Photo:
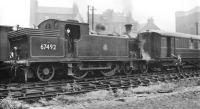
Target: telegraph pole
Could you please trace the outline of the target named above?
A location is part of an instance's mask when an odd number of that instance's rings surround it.
[[[88,22],[87,20],[88,24],[90,24],[90,10],[92,11],[92,17],[91,15],[92,19],[92,23],[91,21],[92,25],[91,23],[92,29],[93,31],[94,29],[94,11],[95,9],[93,5],[92,7],[90,6],[89,4],[87,8],[87,12],[88,20],[87,18]],[[91,7],[91,8],[91,9],[89,8]]]
[[[94,6],[92,6],[92,30],[94,30]]]
[[[89,14],[90,6],[88,4],[87,11],[88,20],[87,18],[88,21],[87,22],[89,25],[89,21],[90,15]]]

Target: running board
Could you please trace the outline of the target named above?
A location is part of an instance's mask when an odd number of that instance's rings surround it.
[[[94,67],[86,68],[80,67],[80,70],[107,70],[112,68],[110,67]]]

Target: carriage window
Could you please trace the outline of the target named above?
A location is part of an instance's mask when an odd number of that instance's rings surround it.
[[[194,49],[198,49],[198,40],[194,40]]]
[[[186,39],[182,38],[176,38],[175,41],[176,48],[187,48],[187,44],[186,46],[187,42],[186,44]]]
[[[178,48],[179,48],[179,39],[177,37],[175,40],[175,47]]]
[[[71,38],[76,39],[80,39],[80,27],[81,26],[77,25],[66,24],[65,27],[65,29]]]
[[[184,39],[182,37],[180,40],[180,48],[185,48],[183,47],[184,43],[183,45],[184,42]]]
[[[187,45],[187,39],[182,38],[180,39],[179,40],[179,44],[178,48],[188,48]]]
[[[188,45],[189,41],[188,39],[185,39],[184,43],[184,47],[187,48],[189,48],[189,43]]]
[[[189,47],[190,49],[194,49],[194,43],[193,39],[190,39],[189,42]]]
[[[161,47],[167,47],[166,37],[162,37],[161,40]]]

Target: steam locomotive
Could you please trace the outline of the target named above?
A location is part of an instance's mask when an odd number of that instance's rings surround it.
[[[180,33],[172,33],[161,31],[147,31],[138,34],[136,38],[130,37],[131,24],[126,25],[126,34],[122,36],[102,34],[89,34],[89,25],[86,23],[80,23],[76,21],[62,21],[54,19],[48,19],[39,24],[38,29],[24,28],[13,31],[9,30],[1,33],[7,33],[1,36],[5,38],[1,42],[1,66],[9,65],[11,70],[10,73],[11,77],[20,79],[26,82],[32,79],[37,79],[41,81],[49,81],[56,77],[56,75],[65,76],[70,76],[74,78],[79,79],[86,77],[89,73],[95,75],[100,74],[104,76],[113,76],[117,73],[131,74],[138,73],[146,73],[149,71],[165,71],[176,70],[179,72],[185,68],[198,69],[200,64],[200,36],[191,35]]]

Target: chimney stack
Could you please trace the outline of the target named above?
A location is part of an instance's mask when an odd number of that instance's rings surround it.
[[[125,34],[130,38],[131,38],[131,35],[130,34],[132,30],[132,24],[125,24],[125,30],[126,30]]]
[[[132,24],[125,24],[126,33],[129,34],[132,30]]]

